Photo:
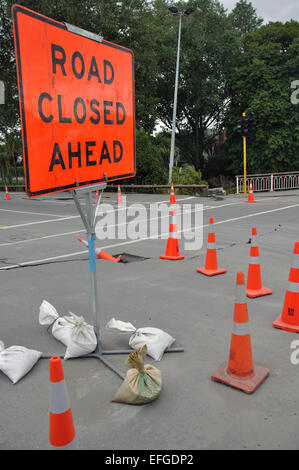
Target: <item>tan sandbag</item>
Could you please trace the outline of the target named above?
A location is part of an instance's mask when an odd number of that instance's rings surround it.
[[[125,364],[129,369],[123,382],[112,401],[137,405],[149,403],[157,398],[160,394],[162,386],[162,379],[160,370],[149,364],[144,365],[144,360],[147,353],[147,348],[146,345],[129,354]]]

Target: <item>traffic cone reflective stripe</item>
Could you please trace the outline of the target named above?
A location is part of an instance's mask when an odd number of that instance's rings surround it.
[[[243,284],[243,277],[239,275],[238,277],[237,275],[237,280],[235,290],[235,304],[242,305],[242,304],[246,304],[247,306],[247,301]],[[245,320],[248,321],[248,319]]]
[[[6,195],[5,199],[7,200],[11,199],[8,192],[7,186],[5,184],[5,189]]]
[[[176,213],[174,210],[172,213],[172,220],[170,224],[169,231],[169,238],[178,238],[177,230]]]
[[[297,282],[293,282],[289,281],[288,286],[289,284],[288,291],[292,293],[297,293],[299,292],[299,288],[298,281]]]
[[[122,202],[122,196],[120,187],[118,184],[117,199],[117,204],[121,204]]]
[[[292,262],[289,274],[288,283],[284,301],[282,313],[278,317],[273,323],[273,326],[287,331],[294,332],[299,332],[299,242],[296,242],[294,248],[294,253]]]
[[[59,356],[52,356],[49,361],[50,367],[50,399],[49,422],[49,443],[55,448],[61,450],[77,450],[76,434],[71,409],[69,405],[69,399],[64,376],[61,360]]]
[[[179,260],[184,259],[184,256],[180,255],[179,252],[179,248],[177,231],[176,212],[174,209],[171,214],[171,220],[169,230],[169,237],[167,243],[165,254],[160,256],[161,259],[172,260]]]
[[[234,309],[234,319],[228,363],[222,364],[212,375],[212,380],[225,384],[243,391],[247,393],[252,393],[265,379],[269,374],[269,370],[261,366],[254,364],[252,354],[251,339],[249,327],[248,311],[245,296],[245,290],[244,273],[237,273],[236,292],[236,297]]]
[[[212,216],[209,222],[210,222],[209,229],[207,247],[205,265],[205,267],[197,269],[197,272],[210,276],[212,276],[226,272],[226,269],[218,268],[217,258],[216,243],[216,239],[214,230],[213,225],[214,221]]]
[[[252,181],[250,181],[249,192],[248,196],[248,200],[244,202],[252,203],[255,203],[253,190]]]
[[[295,244],[294,251],[293,260],[291,265],[291,269],[299,269],[299,252],[297,254],[296,251],[296,246]],[[293,273],[294,277],[298,276],[298,272],[295,272]],[[299,249],[297,250],[299,251]]]
[[[96,204],[98,197],[98,192],[100,191],[96,190],[95,201],[94,199],[94,204]]]
[[[273,292],[272,290],[262,285],[261,272],[259,257],[259,249],[257,241],[257,232],[256,227],[252,227],[252,240],[250,250],[250,259],[249,263],[246,290],[246,295],[251,298],[253,298],[272,294]]]
[[[209,229],[207,247],[206,261],[205,268],[208,269],[217,269],[217,260],[216,243],[216,239],[214,230],[213,225],[213,218],[210,218],[210,222]]]
[[[233,327],[233,334],[239,336],[249,335],[250,334],[249,327],[249,322],[239,323],[234,322]]]
[[[169,204],[170,205],[176,204],[176,202],[174,190],[173,183],[171,183],[170,199]]]
[[[98,248],[95,248],[95,252],[96,256],[100,259],[105,259],[114,262],[118,262],[121,260],[122,256],[123,255],[120,255],[116,258],[111,255],[107,253],[103,250]],[[80,237],[78,237],[78,240],[82,243],[88,248],[89,246],[88,242]]]

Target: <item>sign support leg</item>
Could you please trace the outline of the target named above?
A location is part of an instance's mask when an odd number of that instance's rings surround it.
[[[81,358],[96,358],[118,375],[120,378],[125,379],[125,374],[118,369],[105,358],[102,356],[109,355],[130,354],[134,349],[118,350],[103,350],[100,335],[99,312],[99,301],[97,285],[96,272],[95,234],[96,217],[97,211],[103,192],[107,185],[106,182],[92,188],[80,188],[80,192],[85,193],[86,215],[81,206],[77,192],[74,188],[70,192],[74,200],[76,206],[86,230],[88,239],[89,261],[89,265],[91,280],[92,306],[94,329],[97,339],[97,346],[94,352],[80,357]],[[92,193],[95,189],[99,189],[99,193],[96,205],[94,206],[92,202]],[[184,352],[184,349],[180,348],[167,348],[164,353],[179,352]],[[50,358],[52,355],[43,354],[42,358]]]
[[[86,215],[84,214],[78,198],[76,190],[72,190],[71,192],[77,208],[87,232],[89,256],[89,266],[91,279],[92,309],[95,333],[97,338],[97,349],[92,353],[81,357],[94,357],[98,359],[118,375],[124,379],[125,375],[115,367],[106,359],[102,356],[109,354],[128,354],[133,351],[130,349],[126,350],[104,351],[102,347],[100,335],[99,312],[99,301],[97,285],[96,272],[95,234],[96,214],[104,190],[107,184],[102,184],[99,188],[99,193],[95,207],[92,202],[92,189],[86,190],[85,201]]]

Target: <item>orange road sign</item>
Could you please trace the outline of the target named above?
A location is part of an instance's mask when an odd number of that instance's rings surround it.
[[[101,37],[70,25],[53,20],[16,4],[12,7],[22,129],[26,191],[30,197],[131,177],[136,174],[135,139],[134,55],[132,51],[121,46],[105,41]]]

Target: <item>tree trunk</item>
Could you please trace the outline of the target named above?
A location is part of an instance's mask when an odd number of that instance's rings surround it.
[[[6,159],[4,162],[4,172],[5,184],[6,186],[9,182],[9,173]]]
[[[196,121],[194,127],[195,145],[195,167],[196,171],[198,171],[200,163],[200,146],[199,142],[200,142],[199,134],[199,130],[198,121]]]
[[[195,168],[197,171],[200,170],[202,171],[204,162],[203,149],[204,151],[204,129],[202,125],[202,120],[200,117],[195,123],[194,127],[195,143],[195,153],[196,151],[195,160]]]
[[[17,167],[16,156],[17,155],[13,154],[13,160],[15,173],[16,183],[18,186],[18,178]]]
[[[3,166],[1,164],[1,170],[2,184],[5,185],[5,175]]]

